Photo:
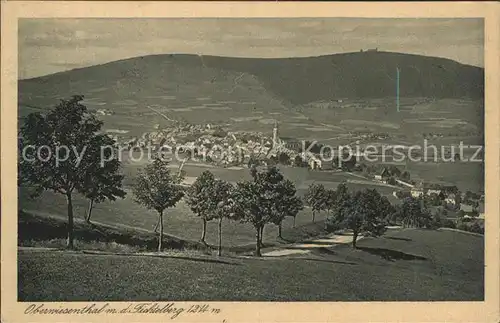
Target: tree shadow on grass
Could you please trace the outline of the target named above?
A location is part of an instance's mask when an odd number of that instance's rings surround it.
[[[302,241],[301,244],[305,244],[322,245],[334,245],[339,243],[332,241],[330,241],[328,242],[324,241],[306,240],[304,241]]]
[[[407,241],[411,241],[413,240],[409,238],[397,237],[383,237],[386,239],[395,240]]]
[[[112,255],[131,257],[149,257],[169,259],[176,259],[193,261],[198,262],[213,263],[231,265],[240,265],[240,263],[232,262],[216,259],[204,258],[200,258],[184,256],[175,256],[156,254],[158,255],[150,254],[122,254],[117,253]],[[107,253],[96,253],[87,251],[83,253],[85,253],[95,255],[109,256],[111,254]]]
[[[283,243],[295,243],[299,240],[296,239],[292,239],[286,238],[281,237],[283,238],[278,238],[277,241]]]
[[[298,257],[296,258],[287,258],[290,260],[302,260],[313,261],[330,263],[337,264],[356,265],[357,265],[357,263],[351,262],[342,261],[334,260],[329,260],[316,258]]]
[[[427,258],[421,256],[404,253],[399,251],[381,248],[358,247],[357,249],[375,255],[379,256],[384,259],[389,261],[402,260],[427,260]]]
[[[333,255],[337,255],[338,254],[334,251],[330,249],[325,247],[320,247],[322,248],[313,248],[315,249],[310,251],[313,252],[315,252],[321,254]]]

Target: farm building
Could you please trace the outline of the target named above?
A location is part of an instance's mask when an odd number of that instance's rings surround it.
[[[387,168],[385,167],[384,167],[379,174],[375,175],[375,180],[382,181],[384,182],[388,180],[390,176],[390,174]]]
[[[419,197],[424,195],[424,191],[423,188],[419,188],[415,187],[413,188],[412,188],[410,192],[412,197]]]

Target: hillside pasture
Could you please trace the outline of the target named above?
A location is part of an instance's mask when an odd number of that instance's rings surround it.
[[[92,255],[66,252],[19,251],[19,283],[18,296],[20,301],[234,301],[484,301],[484,238],[452,231],[410,230],[392,231],[380,238],[366,238],[359,241],[357,251],[346,245],[329,248],[314,248],[311,254],[288,257],[266,257],[259,259],[232,257],[202,257],[194,255],[176,256],[167,255],[147,256]],[[79,264],[72,267],[66,264]]]
[[[104,202],[95,205],[92,214],[92,220],[111,225],[124,225],[149,230],[153,230],[157,222],[158,216],[154,211],[147,210],[133,201],[133,194],[129,191],[125,199],[112,202]],[[193,214],[182,200],[175,208],[169,209],[164,213],[164,233],[187,240],[196,241],[200,239],[202,230],[202,221]],[[35,200],[31,200],[26,197],[25,193],[21,192],[19,203],[19,207],[26,211],[37,215],[56,216],[60,218],[66,218],[66,201],[64,196],[45,191],[41,197]],[[225,220],[222,227],[223,235],[222,246],[229,247],[255,244],[255,231],[250,224]],[[84,219],[89,202],[80,195],[75,195],[73,202],[75,218]],[[218,227],[216,221],[210,221],[207,226],[207,243],[215,245],[218,241],[217,237]],[[278,234],[277,226],[270,224],[264,229],[264,244],[275,242]],[[296,226],[304,225],[311,222],[312,215],[309,209],[305,209],[296,217]],[[294,220],[286,217],[283,224],[283,228],[291,228]],[[326,214],[322,213],[315,216],[318,222],[324,220]]]

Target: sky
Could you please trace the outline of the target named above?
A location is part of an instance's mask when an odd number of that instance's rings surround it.
[[[92,18],[76,19],[72,18],[56,19],[19,19],[18,68],[20,79],[31,78],[80,67],[90,66],[126,58],[163,53],[184,53],[239,57],[289,57],[312,56],[356,51],[377,47],[381,51],[401,52],[448,58],[469,65],[484,67],[484,43],[483,20],[474,18],[434,19],[368,18],[174,18],[147,19],[128,18],[116,19]]]

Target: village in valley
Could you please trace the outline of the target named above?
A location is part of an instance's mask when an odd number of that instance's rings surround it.
[[[237,169],[248,168],[253,162],[263,166],[278,165],[289,167],[300,167],[319,172],[349,172],[368,180],[395,188],[391,195],[400,200],[410,196],[414,198],[424,197],[430,200],[434,207],[441,207],[446,214],[450,211],[466,218],[475,218],[484,220],[484,192],[459,191],[456,185],[439,183],[428,180],[412,180],[410,172],[404,170],[404,166],[387,165],[382,162],[366,162],[363,157],[367,156],[362,149],[339,161],[339,152],[331,148],[322,152],[320,142],[304,142],[294,139],[281,139],[279,131],[279,124],[276,120],[270,133],[242,131],[226,131],[222,125],[203,124],[199,125],[176,122],[171,128],[160,129],[160,124],[154,125],[155,131],[145,133],[139,138],[130,138],[123,135],[109,134],[117,143],[119,147],[126,147],[125,154],[134,155],[134,147],[148,148],[153,155],[158,154],[171,157],[177,152],[182,154],[184,161],[196,160],[199,165],[204,163],[220,167]],[[386,140],[390,138],[387,134],[369,133],[353,133],[350,138],[355,143]],[[390,145],[380,144],[381,149]]]

